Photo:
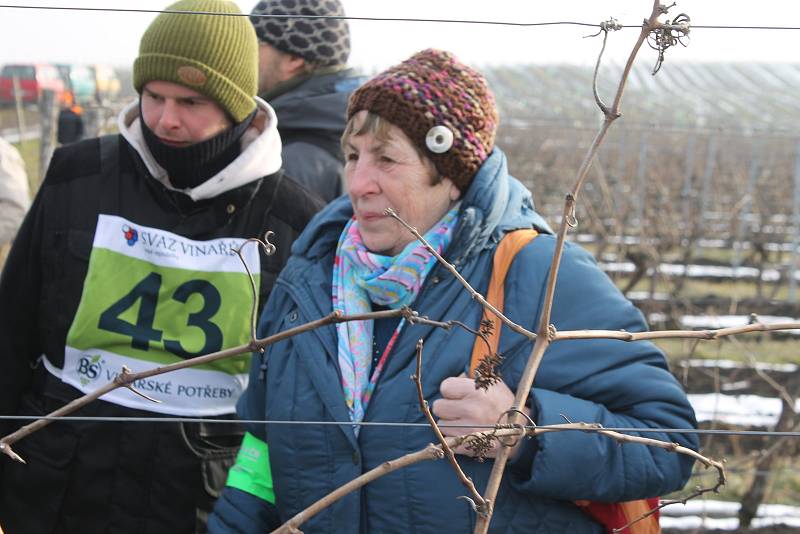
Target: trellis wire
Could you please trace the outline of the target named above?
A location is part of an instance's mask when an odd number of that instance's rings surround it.
[[[291,425],[346,426],[417,428],[430,428],[430,423],[388,422],[370,421],[372,422],[289,420],[229,419],[214,419],[183,417],[137,417],[49,416],[21,415],[8,416],[2,415],[0,420],[35,420],[42,419],[63,422],[111,422],[162,423],[189,423],[222,424],[240,423],[250,425],[264,424],[279,425]],[[800,437],[800,431],[734,430],[681,428],[623,427],[603,427],[601,429],[623,433],[678,433],[737,436]],[[446,424],[440,423],[438,427],[481,429],[492,430],[496,425],[464,424]],[[592,432],[592,429],[561,429],[560,431]],[[546,425],[540,425],[535,428],[545,429],[552,428]],[[524,424],[523,428],[529,429],[533,427]]]
[[[797,303],[797,282],[795,274],[798,264],[798,249],[800,246],[800,142],[798,142],[796,152],[794,178],[793,224],[794,227],[792,252],[789,273],[789,290],[788,299],[790,303]]]
[[[364,21],[457,24],[484,25],[523,27],[570,26],[587,27],[602,29],[604,23],[596,23],[577,21],[518,22],[475,19],[451,19],[407,17],[376,17],[354,16],[316,15],[266,15],[262,14],[252,15],[248,13],[221,13],[202,11],[183,11],[150,9],[66,6],[25,5],[13,4],[0,4],[0,8],[11,9],[21,9],[51,11],[73,11],[139,13],[151,14],[170,13],[191,15],[245,17],[254,16],[260,18],[322,19]],[[800,27],[796,26],[740,25],[698,25],[692,24],[692,29],[737,30],[798,31]],[[619,24],[619,29],[641,29],[641,23],[636,24]]]

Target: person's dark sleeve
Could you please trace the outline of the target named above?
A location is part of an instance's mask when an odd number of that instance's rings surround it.
[[[213,513],[208,519],[208,534],[263,534],[271,531],[280,526],[281,523],[274,505],[269,504],[257,497],[248,493],[232,487],[226,487],[216,502]]]
[[[32,366],[42,352],[41,335],[39,328],[39,305],[43,289],[42,262],[41,247],[44,215],[43,198],[46,193],[41,189],[24,220],[15,240],[0,277],[0,415],[16,415],[22,394],[28,388],[32,374]],[[19,425],[15,421],[0,420],[0,434],[6,435]]]
[[[231,487],[231,480],[229,476],[228,484],[216,502],[208,523],[209,534],[221,534],[226,533],[245,534],[270,532],[282,524],[275,505],[276,491],[271,495],[271,499],[264,498],[235,487]],[[265,417],[266,394],[265,379],[268,369],[269,359],[277,349],[275,345],[271,345],[264,354],[258,352],[254,353],[251,362],[248,386],[237,402],[237,415],[241,421],[263,421]],[[260,317],[257,334],[260,339],[274,334],[282,329],[283,321],[287,316],[287,300],[280,289],[276,289],[271,294]],[[268,444],[265,424],[247,422],[245,426],[248,433],[262,442]],[[270,461],[268,452],[265,458],[268,470]]]
[[[259,534],[272,531],[281,524],[275,504],[275,495],[272,485],[270,461],[263,424],[247,423],[246,427],[250,436],[245,438],[236,464],[231,468],[226,486],[215,504],[213,512],[209,517],[208,526],[208,534]],[[237,403],[237,414],[241,420],[264,420],[265,384],[260,378],[264,355],[255,353],[251,364],[250,381],[247,389]],[[260,442],[262,448],[258,459],[254,461],[251,454],[243,455],[249,460],[240,465],[243,450],[247,447],[248,439]],[[255,478],[268,478],[267,483],[268,491],[253,491]],[[242,478],[249,478],[251,483],[242,485]],[[233,472],[240,469],[238,473]]]

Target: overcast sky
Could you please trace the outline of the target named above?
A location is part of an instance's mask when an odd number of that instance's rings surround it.
[[[475,65],[567,62],[584,65],[594,64],[601,39],[584,39],[591,28],[567,26],[521,28],[466,24],[448,24],[372,21],[351,21],[352,47],[351,63],[368,71],[384,68],[401,60],[420,49],[432,46],[452,50],[464,61]],[[116,66],[130,66],[135,56],[141,34],[155,15],[134,13],[54,11],[0,7],[0,63],[42,61],[80,63],[110,63]],[[652,4],[649,0],[342,0],[348,16],[486,20],[521,22],[573,21],[598,23],[613,16],[625,25],[636,25],[648,14]],[[678,47],[668,52],[667,63],[674,61],[736,61],[799,62],[800,30],[773,31],[701,29],[693,29],[689,48]],[[783,0],[760,0],[756,3],[742,0],[679,0],[667,18],[682,12],[689,14],[695,25],[745,25],[800,26],[800,2]],[[163,9],[169,2],[160,0],[21,0],[6,2],[0,4],[151,9]],[[637,35],[637,30],[629,29],[611,34],[608,56],[613,61],[623,62]],[[238,5],[247,13],[257,0],[239,1]],[[647,48],[645,61],[649,63],[655,59],[655,53]]]

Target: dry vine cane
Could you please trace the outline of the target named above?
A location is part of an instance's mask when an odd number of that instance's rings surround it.
[[[258,351],[263,352],[266,347],[293,336],[327,325],[351,321],[371,320],[392,317],[402,317],[412,324],[428,324],[435,327],[451,327],[452,325],[428,321],[409,308],[405,308],[345,316],[335,312],[316,320],[282,332],[260,339],[256,337],[257,304],[258,294],[254,278],[243,258],[240,249],[236,251],[244,266],[250,280],[253,300],[250,325],[250,341],[246,344],[132,374],[128,368],[123,367],[122,372],[111,381],[91,393],[81,396],[58,409],[20,428],[14,432],[0,439],[0,452],[20,463],[25,463],[24,459],[13,450],[12,445],[18,441],[43,428],[59,418],[67,415],[91,403],[106,394],[119,388],[125,388],[150,401],[159,402],[137,390],[134,386],[136,381],[178,370],[205,364],[234,356]],[[270,255],[274,253],[276,247],[268,241],[273,232],[267,232],[265,242],[255,238],[246,240],[242,247],[249,243],[256,243],[264,249],[265,254]]]
[[[466,488],[473,494],[473,498],[461,496],[472,503],[479,517],[485,517],[492,504],[485,497],[473,492],[474,486],[469,478],[463,473],[454,456],[449,455],[447,451],[462,445],[478,454],[492,446],[496,439],[504,445],[503,450],[512,447],[514,443],[503,443],[504,438],[520,439],[523,435],[534,436],[550,432],[575,431],[598,432],[621,443],[637,443],[664,449],[671,452],[690,456],[704,465],[717,470],[717,483],[711,488],[701,488],[683,500],[666,501],[657,508],[634,520],[631,524],[651,515],[664,506],[688,500],[707,492],[716,491],[725,484],[725,472],[723,463],[708,458],[697,452],[677,444],[654,439],[628,435],[604,429],[601,425],[581,422],[538,427],[533,424],[526,426],[518,424],[497,424],[493,430],[468,434],[456,437],[444,438],[435,423],[429,417],[429,422],[440,441],[439,445],[431,445],[419,451],[385,462],[335,490],[297,514],[272,533],[275,534],[298,533],[301,525],[348,494],[383,476],[402,468],[427,460],[436,460],[448,457],[459,479]],[[654,332],[632,333],[612,331],[567,331],[559,333],[549,324],[545,335],[550,341],[570,339],[585,339],[597,333],[594,337],[605,337],[627,341],[665,337],[674,337],[675,332]],[[389,208],[386,213],[394,218],[413,234],[465,287],[482,305],[486,301],[418,232]],[[457,321],[439,322],[424,319],[428,324],[445,328],[460,326],[483,338],[490,333],[486,324],[481,324],[481,330],[475,332]],[[417,345],[417,374],[412,377],[417,384],[421,408],[428,418],[427,403],[421,393],[421,344]],[[677,333],[687,337],[696,337],[702,339],[715,339],[734,332],[723,331],[682,331]],[[762,325],[748,325],[747,330],[769,329],[774,327]],[[527,338],[537,338],[533,334],[520,327]],[[505,324],[512,323],[505,316],[500,318]],[[520,412],[512,408],[507,413]],[[486,304],[485,309],[493,310]],[[790,324],[792,328],[800,325]]]
[[[402,317],[412,324],[429,324],[424,318],[418,318],[414,312],[407,308],[352,315],[342,315],[335,311],[324,317],[264,338],[252,340],[248,343],[220,351],[132,374],[126,367],[113,381],[77,399],[0,439],[0,451],[16,461],[26,463],[12,448],[13,444],[57,420],[87,405],[113,390],[123,387],[151,401],[158,402],[135,389],[133,385],[136,381],[178,370],[205,364],[234,356],[263,350],[268,346],[302,333],[327,325],[345,322],[371,320],[393,317]]]
[[[605,116],[604,123],[594,140],[578,172],[576,183],[571,193],[567,195],[564,213],[551,266],[539,329],[535,344],[517,391],[515,402],[511,409],[510,424],[516,423],[519,407],[524,405],[537,370],[546,349],[555,338],[555,329],[549,322],[553,301],[555,285],[567,229],[576,226],[575,209],[578,194],[599,148],[613,121],[620,116],[620,105],[626,82],[634,60],[642,44],[651,34],[672,35],[673,31],[688,33],[688,16],[679,16],[680,24],[660,23],[657,18],[669,10],[656,0],[650,16],[644,23],[638,39],[629,57],[617,90],[613,105],[610,109],[604,104],[598,94],[596,81],[602,55],[602,50],[596,66],[594,80],[595,99]],[[509,447],[503,447],[496,459],[484,498],[491,503],[496,495],[509,453]],[[491,517],[491,506],[489,513],[479,518],[475,533],[486,533]],[[660,60],[663,61],[663,53],[673,42],[659,37],[659,46]],[[604,34],[603,50],[608,31],[619,27],[615,24],[610,24],[600,29]],[[454,273],[459,281],[474,295],[474,291],[459,274]],[[505,323],[506,319],[492,310]],[[399,220],[395,212],[388,213]],[[407,228],[420,237],[412,228],[406,225]],[[724,483],[724,473],[719,477]],[[437,259],[442,260],[437,254]]]
[[[466,476],[452,453],[453,448],[462,446],[478,454],[493,446],[495,439],[508,447],[513,447],[517,440],[526,436],[531,437],[550,432],[576,431],[600,433],[623,444],[628,443],[637,443],[662,448],[668,451],[690,456],[706,466],[715,468],[718,474],[716,486],[699,490],[683,500],[688,500],[706,492],[715,491],[725,483],[725,473],[723,464],[708,458],[697,452],[679,445],[654,439],[628,435],[605,429],[597,424],[569,422],[561,425],[537,426],[528,419],[528,425],[497,424],[492,430],[471,433],[461,436],[445,438],[432,418],[422,391],[422,341],[417,344],[417,363],[416,374],[411,377],[416,384],[420,405],[440,443],[436,445],[430,444],[425,449],[385,462],[335,490],[297,514],[272,533],[275,534],[297,534],[301,525],[348,494],[385,475],[423,461],[448,458],[459,479],[472,495],[459,497],[471,503],[479,517],[485,513],[490,503],[477,493],[471,480]],[[665,501],[660,507],[683,501]],[[636,521],[653,514],[657,510],[652,510]],[[512,443],[504,443],[503,439],[513,439]],[[435,325],[446,324],[429,321]],[[428,246],[427,242],[423,240],[423,245]],[[481,333],[472,331],[477,335]]]
[[[620,443],[637,443],[662,448],[671,452],[688,455],[707,466],[715,468],[718,473],[718,485],[700,492],[714,491],[725,483],[725,473],[723,464],[677,444],[653,439],[627,435],[604,429],[599,424],[573,423],[538,427],[531,423],[527,426],[516,424],[498,424],[491,431],[475,432],[461,436],[445,438],[431,417],[421,390],[421,369],[422,343],[417,344],[417,372],[412,378],[417,385],[420,407],[440,441],[439,445],[430,444],[424,449],[383,463],[331,492],[291,518],[272,533],[275,534],[296,534],[304,523],[348,494],[387,474],[426,460],[437,460],[448,457],[459,479],[473,497],[461,496],[472,504],[479,517],[486,515],[491,503],[477,493],[470,479],[464,474],[451,450],[462,445],[477,453],[491,447],[495,439],[506,445],[502,450],[515,444],[501,441],[507,438],[518,439],[524,436],[532,437],[542,433],[570,431],[597,432],[616,440]],[[442,258],[418,232],[395,213],[389,213],[402,224],[452,273],[460,277],[455,267]],[[456,321],[440,322],[422,319],[427,324],[443,328],[462,327],[485,340],[488,325],[481,325],[481,330],[475,331]],[[462,276],[462,282],[479,302],[485,302],[482,296],[473,290]],[[547,334],[551,339],[559,334],[551,327]],[[573,332],[563,332],[564,340]],[[523,328],[529,338],[536,337]]]
[[[444,455],[446,456],[461,482],[470,493],[471,497],[461,497],[468,501],[479,516],[488,512],[488,504],[475,487],[471,479],[464,473],[455,457],[453,449],[449,447],[447,441],[438,426],[429,408],[428,402],[424,397],[422,383],[422,360],[423,340],[419,339],[417,343],[416,372],[411,378],[415,382],[417,390],[420,407],[434,432],[439,442]]]
[[[569,422],[563,425],[537,426],[531,424],[525,428],[525,434],[529,436],[558,431],[573,431],[596,432],[614,439],[620,443],[637,443],[662,448],[668,451],[689,456],[700,462],[707,468],[711,467],[717,470],[717,481],[714,486],[707,488],[699,488],[693,493],[682,500],[666,501],[625,526],[621,531],[633,524],[646,518],[665,506],[687,501],[708,492],[716,492],[727,482],[723,463],[709,458],[680,445],[650,438],[638,437],[604,429],[598,424],[581,422],[575,423]],[[548,339],[548,344],[552,342],[574,339],[609,338],[628,342],[643,340],[678,337],[693,337],[699,339],[715,339],[747,331],[757,331],[796,328],[800,327],[800,323],[786,323],[779,325],[752,324],[745,326],[718,330],[645,332],[633,333],[622,331],[587,330],[558,332],[553,325],[548,325],[546,332],[538,337]],[[519,423],[511,421],[507,424],[496,424],[494,431],[478,432],[462,436],[464,445],[478,456],[493,446],[496,439],[504,446],[499,451],[511,450],[516,442],[506,443],[501,440],[506,436],[520,437],[520,432],[513,431],[523,428]],[[387,214],[393,217],[418,239],[437,259],[451,273],[457,274],[455,267],[444,259],[425,239],[416,229],[411,226],[392,210],[387,210]],[[505,414],[525,415],[520,410],[512,406]],[[476,507],[479,517],[486,517],[486,509]],[[464,475],[460,467],[455,467],[457,476],[463,480]],[[484,494],[482,498],[487,505],[491,503]],[[437,458],[421,458],[418,460],[431,459]],[[464,279],[463,284],[469,285]]]
[[[568,228],[576,226],[575,209],[578,194],[601,145],[611,125],[620,115],[620,105],[629,74],[639,50],[646,39],[654,32],[662,30],[665,26],[657,19],[667,10],[658,0],[654,0],[650,16],[644,22],[638,38],[629,56],[620,80],[614,100],[610,109],[603,106],[595,84],[595,97],[604,115],[604,121],[592,143],[577,173],[576,182],[571,192],[567,195],[564,210],[550,269],[536,341],[520,381],[512,409],[517,410],[526,403],[534,378],[545,352],[551,341],[548,334],[551,330],[550,320],[556,283],[566,235]],[[496,497],[511,448],[503,447],[496,458],[484,496],[491,503]],[[474,534],[487,534],[491,518],[491,508],[488,517],[478,517]],[[512,424],[518,423],[518,416],[512,411],[508,421]],[[601,52],[595,72],[595,78],[599,69]],[[607,36],[608,30],[603,33]]]

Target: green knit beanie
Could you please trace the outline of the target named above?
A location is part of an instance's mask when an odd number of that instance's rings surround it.
[[[133,80],[135,90],[141,94],[144,85],[151,81],[163,81],[177,83],[199,92],[212,99],[228,112],[237,123],[245,119],[257,107],[254,98],[257,92],[258,58],[258,44],[255,32],[247,17],[234,15],[242,13],[234,2],[223,0],[181,0],[167,7],[165,11],[186,11],[224,14],[219,15],[160,13],[150,25],[141,39],[138,58],[134,61]]]

